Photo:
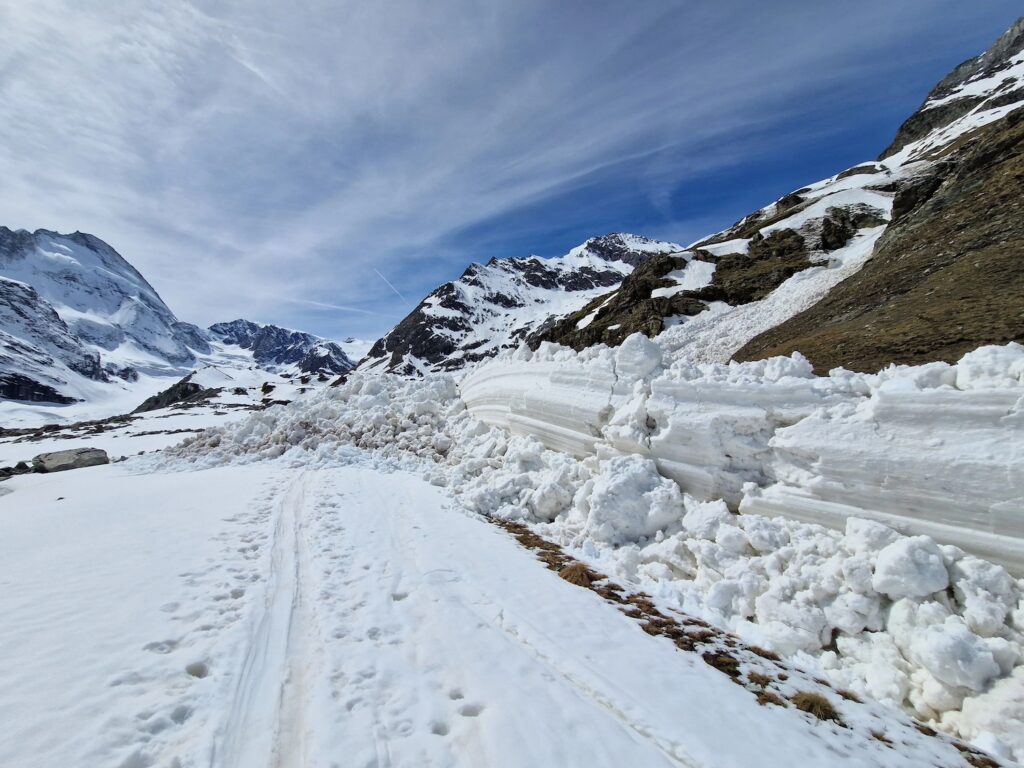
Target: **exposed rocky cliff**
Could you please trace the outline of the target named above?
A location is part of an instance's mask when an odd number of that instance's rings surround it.
[[[458,280],[443,284],[424,299],[403,321],[375,344],[360,368],[406,373],[429,370],[452,370],[491,356],[503,349],[516,345],[548,321],[576,311],[594,297],[621,283],[635,266],[656,255],[680,251],[680,246],[626,234],[612,234],[591,239],[562,257],[546,259],[536,258],[493,259],[486,264],[472,264]]]

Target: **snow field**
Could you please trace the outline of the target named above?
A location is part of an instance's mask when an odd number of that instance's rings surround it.
[[[443,375],[416,380],[356,373],[345,383],[290,407],[273,408],[188,440],[154,460],[169,466],[214,466],[276,458],[295,466],[318,468],[357,461],[359,449],[371,451],[381,465],[414,469],[450,491],[464,508],[484,515],[525,521],[578,557],[625,584],[653,594],[660,604],[698,616],[823,674],[832,683],[913,713],[916,717],[1007,756],[1024,757],[1024,679],[1020,665],[1024,644],[1024,585],[1000,566],[923,536],[906,536],[874,520],[850,519],[841,532],[798,521],[752,514],[733,515],[723,500],[700,500],[681,491],[648,456],[592,449],[600,434],[573,455],[548,449],[535,438],[490,426],[468,413],[453,380]],[[806,362],[795,356],[741,366],[672,367],[671,378],[747,382],[779,382],[828,407],[834,398],[867,397],[891,381],[983,391],[1015,391],[1020,385],[1019,360],[1024,351],[1013,346],[976,352],[959,365],[890,370],[874,377],[839,372],[832,381],[810,378]],[[598,349],[580,355],[548,346],[532,364],[528,350],[515,352],[516,364],[494,363],[522,373],[533,364],[582,358],[587,370],[573,376],[603,384],[608,392],[637,394],[603,416],[619,441],[643,442],[645,428],[644,378],[662,370],[650,348],[635,340],[616,352]],[[601,412],[577,396],[577,409]],[[555,427],[552,433],[572,437],[572,430]],[[771,395],[785,404],[786,387]],[[618,366],[605,365],[612,354],[619,355]]]
[[[132,768],[156,765],[149,756],[165,754],[164,766],[188,766],[172,759],[209,740],[214,724],[204,710],[219,697],[218,682],[238,650],[230,644],[244,620],[246,596],[260,587],[272,492],[265,468],[230,468],[186,475],[140,475],[124,471],[122,465],[109,465],[53,475],[22,475],[4,483],[14,491],[4,498],[0,514],[0,600],[5,629],[0,635],[0,722],[0,766],[103,765]]]
[[[899,746],[866,737],[861,722],[844,729],[791,710],[758,706],[752,695],[709,666],[640,631],[635,622],[594,595],[557,578],[507,535],[453,505],[445,492],[406,472],[387,473],[387,461],[351,450],[346,466],[294,468],[287,456],[275,462],[185,472],[136,474],[123,465],[12,479],[14,494],[33,505],[34,515],[0,514],[0,581],[0,605],[12,631],[2,633],[1,764],[52,767],[83,764],[135,768],[257,768],[261,766],[479,766],[746,766],[750,765],[955,766],[964,762],[949,743],[919,735],[903,722],[886,731]],[[120,505],[108,510],[110,484],[121,488]]]

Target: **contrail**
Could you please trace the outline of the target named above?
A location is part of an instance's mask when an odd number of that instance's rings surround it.
[[[377,315],[380,313],[348,306],[330,304],[311,300],[303,299],[290,298],[286,300],[293,303],[304,304],[324,308],[373,315]]]
[[[374,270],[379,277],[402,299],[402,301],[407,303],[407,301],[403,294],[378,270],[375,267]]]

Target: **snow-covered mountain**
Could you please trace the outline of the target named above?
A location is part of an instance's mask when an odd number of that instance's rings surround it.
[[[4,343],[0,356],[0,398],[65,403],[85,398],[95,383],[118,379],[135,379],[139,372],[168,375],[194,363],[198,354],[208,354],[211,350],[202,330],[178,320],[143,276],[106,243],[91,235],[78,232],[69,235],[43,230],[31,232],[0,227],[0,330]]]
[[[596,238],[557,260],[516,259],[471,266],[459,280],[440,286],[373,348],[363,367],[403,372],[457,369],[526,340],[532,348],[547,340],[580,350],[601,343],[616,346],[635,331],[656,338],[672,357],[700,362],[757,359],[799,350],[808,356],[819,373],[839,365],[871,372],[891,363],[952,362],[977,346],[1024,340],[1020,298],[1024,293],[1024,229],[1020,206],[1024,159],[1024,65],[1024,21],[1019,19],[987,52],[958,66],[935,87],[880,157],[790,193],[721,231],[685,248],[622,234]],[[587,267],[596,271],[598,279],[578,279]],[[565,283],[547,275],[572,276]]]
[[[144,277],[110,246],[92,235],[76,232],[68,236],[45,230],[30,232],[0,227],[0,275],[31,286],[41,298],[51,306],[80,341],[119,356],[177,365],[192,363],[196,353],[210,352],[202,332],[195,326],[179,321]]]
[[[30,401],[70,402],[71,398],[59,392],[57,388],[66,385],[69,377],[76,375],[96,380],[104,379],[99,355],[84,346],[72,333],[50,304],[41,298],[32,287],[17,281],[0,278],[0,397]]]
[[[49,414],[52,420],[99,418],[126,411],[197,369],[213,366],[221,370],[262,371],[271,374],[341,374],[355,366],[341,345],[310,334],[242,320],[218,324],[207,331],[179,320],[144,277],[110,246],[94,236],[77,232],[69,235],[43,230],[31,232],[0,227],[0,400],[39,403],[30,407],[29,421],[36,424],[48,405],[81,405]],[[7,423],[22,421],[9,408],[3,412]]]
[[[209,326],[209,333],[216,339],[226,344],[251,350],[254,362],[264,368],[295,366],[300,372],[311,373],[341,374],[356,366],[340,345],[308,333],[286,329],[273,325],[257,323],[242,319]]]
[[[611,234],[590,239],[563,256],[545,259],[536,257],[491,260],[485,264],[472,263],[459,279],[436,288],[409,315],[373,346],[360,368],[405,373],[452,370],[489,357],[506,348],[515,346],[550,320],[571,313],[611,287],[617,286],[636,266],[651,256],[684,250],[678,245],[627,234]]]

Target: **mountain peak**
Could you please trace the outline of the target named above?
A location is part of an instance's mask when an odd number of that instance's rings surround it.
[[[296,365],[302,372],[315,373],[340,374],[352,369],[356,365],[338,344],[308,333],[242,319],[211,325],[208,330],[213,337],[224,343],[238,346],[252,351],[255,362],[264,367]]]

